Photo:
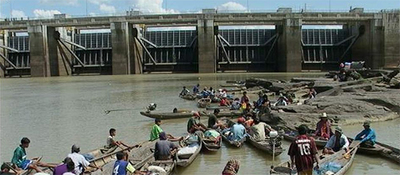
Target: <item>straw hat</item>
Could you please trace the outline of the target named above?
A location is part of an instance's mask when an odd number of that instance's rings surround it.
[[[321,113],[323,114],[319,117],[322,118],[327,118],[327,114],[325,113]]]

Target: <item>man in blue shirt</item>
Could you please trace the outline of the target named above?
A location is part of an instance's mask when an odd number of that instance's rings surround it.
[[[116,154],[117,160],[114,165],[114,169],[112,173],[112,175],[127,175],[129,171],[129,174],[140,175],[144,175],[147,173],[139,171],[135,169],[133,165],[131,165],[128,161],[128,154],[125,152],[119,152]]]
[[[233,134],[228,137],[230,139],[228,140],[236,141],[240,140],[246,136],[246,130],[244,126],[245,120],[243,117],[240,117],[238,120],[238,122],[232,126],[230,130],[231,130],[232,133]]]
[[[367,121],[363,123],[364,129],[364,130],[359,133],[355,138],[355,140],[360,140],[363,145],[367,145],[372,146],[375,144],[376,139],[376,135],[374,130],[370,128],[370,123],[371,122]]]

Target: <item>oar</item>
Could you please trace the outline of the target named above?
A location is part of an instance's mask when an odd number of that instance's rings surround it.
[[[118,111],[126,111],[135,110],[133,109],[115,109],[111,110],[105,110],[104,112],[107,114],[111,113],[109,112]]]
[[[339,159],[345,158],[355,149],[362,143],[359,141],[355,141],[355,140],[352,142],[359,142],[355,144],[357,145],[352,146],[354,147],[348,151],[344,154],[343,153],[343,157]]]

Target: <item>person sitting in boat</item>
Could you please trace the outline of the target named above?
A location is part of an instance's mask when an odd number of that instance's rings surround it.
[[[25,149],[29,147],[30,141],[27,137],[23,137],[21,140],[21,144],[14,150],[13,156],[11,162],[13,164],[13,168],[20,170],[20,169],[25,170],[32,169],[38,172],[42,172],[41,171],[38,167],[39,166],[44,167],[48,167],[53,168],[57,166],[55,165],[51,165],[46,163],[40,162],[40,159],[38,158],[34,158],[31,160],[27,159],[26,149],[25,151]]]
[[[187,127],[187,132],[190,133],[194,133],[199,130],[204,132],[207,128],[204,125],[197,121],[198,120],[200,120],[200,114],[198,112],[194,112],[193,115],[193,117],[188,120]]]
[[[360,140],[362,145],[362,146],[373,147],[376,141],[376,135],[374,130],[370,128],[370,123],[371,122],[367,121],[363,123],[364,130],[360,132],[360,133],[356,135],[355,140]]]
[[[117,160],[115,162],[113,168],[112,175],[127,175],[129,171],[129,174],[140,175],[146,175],[146,172],[142,172],[138,170],[136,170],[132,164],[128,161],[128,153],[124,152],[121,151],[121,152],[116,153]]]
[[[310,99],[312,99],[316,97],[317,93],[314,88],[311,88],[308,93],[309,100]]]
[[[222,175],[235,175],[239,172],[240,162],[241,161],[234,159],[232,159],[228,161],[223,171],[222,170]]]
[[[323,139],[328,140],[330,137],[332,133],[331,129],[331,125],[330,121],[329,121],[326,113],[324,113],[320,116],[320,120],[317,124],[317,125],[314,135],[320,137]]]
[[[12,175],[19,174],[19,172],[13,173],[10,172],[11,168],[9,167],[11,166],[6,163],[3,163],[1,166],[1,170],[0,175]]]
[[[224,127],[223,126],[219,120],[218,120],[216,116],[220,113],[220,110],[218,109],[214,109],[214,111],[212,115],[211,113],[208,119],[208,128],[216,129],[220,128]]]
[[[200,85],[198,83],[197,85],[193,87],[193,94],[195,94],[199,93],[199,89]]]
[[[241,106],[241,104],[239,100],[239,98],[235,98],[231,105],[231,110],[239,110]]]
[[[179,95],[180,96],[184,96],[190,94],[190,91],[185,87],[187,86],[183,86],[183,88]]]
[[[246,130],[244,126],[245,124],[245,119],[243,117],[239,117],[241,118],[238,118],[237,123],[236,123],[229,129],[230,131],[230,135],[228,137],[229,140],[233,141],[237,141],[243,139],[245,136],[246,138]]]
[[[276,104],[275,102],[275,106],[287,106],[289,102],[289,99],[281,93],[280,92],[279,99],[278,97]]]
[[[161,132],[159,135],[159,138],[160,140],[156,142],[155,147],[154,156],[155,160],[169,160],[173,157],[176,152],[178,148],[176,145],[171,142],[167,140],[167,136],[165,132]]]
[[[200,92],[200,93],[203,99],[204,98],[208,98],[210,96],[210,92],[208,90],[206,86],[203,90],[203,91]]]
[[[73,161],[68,156],[65,161],[64,159],[64,163],[66,164],[66,172],[65,172],[61,175],[75,175],[74,168],[75,170],[75,165]],[[55,168],[53,172],[54,173],[53,175],[57,174],[55,172]]]
[[[150,141],[153,141],[159,139],[159,134],[164,131],[163,130],[160,126],[162,122],[161,119],[157,119],[159,118],[155,119],[155,123],[152,127],[150,134]],[[168,139],[171,141],[177,141],[183,139],[183,137],[177,138],[176,138],[170,134],[166,134]]]
[[[101,167],[96,167],[98,166],[89,163],[83,155],[78,152],[80,152],[80,148],[78,145],[74,144],[71,148],[71,153],[66,157],[70,157],[74,163],[75,167],[75,173],[78,175],[82,173],[83,173],[84,169],[89,166],[90,167],[98,169],[101,169]]]
[[[266,135],[269,135],[269,132],[273,130],[271,126],[265,123],[260,121],[258,117],[254,118],[254,125],[250,127],[250,135],[257,141],[264,141],[266,139]]]
[[[250,100],[248,96],[247,97],[247,92],[245,91],[244,90],[243,95],[241,98],[240,102],[241,104],[246,103],[248,103]]]
[[[349,142],[347,138],[348,137],[344,135],[342,130],[341,127],[337,126],[335,129],[335,134],[331,137],[330,138],[325,146],[324,150],[323,151],[324,154],[333,154],[343,149],[347,152],[348,152]]]
[[[230,106],[231,105],[229,100],[225,97],[222,97],[219,105],[222,106]]]
[[[260,115],[260,116],[264,114],[270,114],[271,112],[270,103],[267,99],[265,102],[264,100],[260,108],[259,109],[258,115]]]
[[[53,173],[53,175],[62,175],[67,172],[68,172],[68,168],[71,168],[71,163],[72,165],[72,170],[69,171],[73,172],[75,167],[73,162],[71,158],[70,157],[66,157],[63,162],[63,164],[61,164],[54,168]]]
[[[127,145],[121,141],[115,141],[114,138],[116,135],[116,129],[112,128],[109,131],[109,137],[107,138],[107,142],[105,143],[107,143],[105,147],[108,149],[112,148],[116,146],[120,147],[122,149],[124,148],[121,146],[127,147],[131,147]]]

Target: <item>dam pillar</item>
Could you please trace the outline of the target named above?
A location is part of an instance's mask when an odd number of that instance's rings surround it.
[[[114,22],[110,24],[111,28],[111,32],[112,52],[112,75],[124,75],[128,74],[135,73],[134,48],[133,25],[127,22]]]
[[[281,23],[277,25],[276,29],[279,36],[278,43],[278,50],[277,71],[286,72],[300,72],[302,69],[302,54],[301,35],[302,21],[300,17],[295,15],[289,18],[285,18]]]
[[[0,30],[0,45],[5,46],[7,46],[8,38],[8,31],[6,30]],[[6,61],[2,58],[0,56],[0,78],[4,78],[5,77],[6,67],[5,68]],[[6,57],[7,57],[7,50],[4,48],[0,48],[0,54]]]
[[[214,26],[214,21],[213,19],[209,19],[206,17],[203,19],[199,19],[198,22],[197,26],[198,44],[198,65],[199,73],[215,73],[216,71],[216,44]]]
[[[49,57],[48,50],[49,50],[48,43],[47,26],[41,25],[35,25],[33,26],[28,26],[29,41],[30,49],[30,58],[31,76],[34,77],[47,77],[51,76]]]

